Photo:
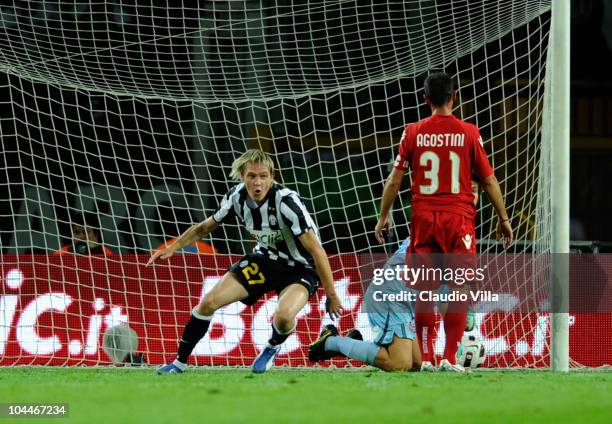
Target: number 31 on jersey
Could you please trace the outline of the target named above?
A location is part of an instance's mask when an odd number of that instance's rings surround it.
[[[425,178],[430,180],[430,183],[426,185],[420,185],[419,188],[421,194],[430,195],[437,193],[439,186],[439,174],[441,157],[436,152],[432,151],[426,151],[421,154],[419,161],[420,165],[426,169],[424,176]],[[455,151],[448,151],[448,158],[451,163],[451,193],[456,194],[460,192],[460,157]]]

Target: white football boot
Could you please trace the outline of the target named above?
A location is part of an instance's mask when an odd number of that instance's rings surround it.
[[[422,372],[436,372],[437,370],[435,366],[429,361],[426,361],[422,362],[420,370]]]
[[[466,372],[465,368],[462,366],[458,364],[452,364],[446,359],[442,359],[438,368],[439,372]]]

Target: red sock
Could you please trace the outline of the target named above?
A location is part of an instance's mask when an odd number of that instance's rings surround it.
[[[435,326],[435,319],[434,306],[433,302],[426,302],[417,300],[415,311],[415,323],[418,342],[422,361],[434,362],[434,342],[435,336],[434,332]]]
[[[444,327],[446,339],[444,354],[444,359],[446,359],[452,364],[456,364],[456,354],[464,332],[466,323],[467,311],[457,311],[453,312],[447,312],[444,317]]]

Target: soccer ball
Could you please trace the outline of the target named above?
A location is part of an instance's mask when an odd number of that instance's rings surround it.
[[[474,369],[480,367],[484,362],[486,358],[485,348],[481,341],[472,335],[464,335],[461,342],[456,355],[458,365],[459,364],[466,368],[472,368]]]
[[[117,325],[107,329],[103,336],[103,349],[112,361],[116,364],[122,363],[138,349],[138,337],[135,331],[126,325]]]

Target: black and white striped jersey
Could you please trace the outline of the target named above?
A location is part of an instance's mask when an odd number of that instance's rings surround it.
[[[272,260],[281,261],[292,267],[300,263],[308,267],[314,268],[314,260],[297,238],[311,228],[319,239],[318,229],[299,196],[296,192],[284,187],[277,183],[273,183],[263,203],[259,206],[249,196],[244,183],[240,183],[229,190],[222,200],[212,217],[218,224],[237,216],[249,232],[257,240],[257,244],[253,252],[261,254]]]

